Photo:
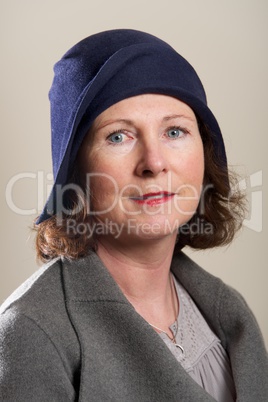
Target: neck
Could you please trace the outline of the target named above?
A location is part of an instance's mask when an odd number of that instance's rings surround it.
[[[175,242],[175,236],[168,238],[169,241],[160,241],[142,242],[138,245],[132,244],[127,246],[117,241],[116,248],[111,241],[111,240],[100,238],[98,242],[97,253],[119,286],[126,297],[140,315],[146,320],[154,325],[166,328],[173,323],[177,316],[178,312],[178,304],[171,279],[170,268]]]

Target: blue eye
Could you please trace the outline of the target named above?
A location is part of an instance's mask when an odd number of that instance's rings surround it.
[[[170,128],[169,130],[168,128],[167,135],[168,137],[174,139],[179,138],[183,133],[184,132],[180,129],[178,128]]]
[[[112,134],[111,134],[108,139],[110,140],[108,141],[115,144],[118,143],[122,143],[123,141],[123,134],[119,132],[117,132]]]

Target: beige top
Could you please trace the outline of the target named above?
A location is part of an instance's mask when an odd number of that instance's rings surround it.
[[[230,363],[228,356],[219,339],[210,328],[201,313],[188,293],[174,277],[174,281],[180,307],[177,323],[172,324],[170,328],[175,337],[176,341],[183,349],[176,347],[165,333],[159,333],[160,336],[182,366],[196,382],[208,392],[217,402],[234,402],[236,398]]]

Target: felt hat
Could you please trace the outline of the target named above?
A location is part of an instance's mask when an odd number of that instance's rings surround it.
[[[128,29],[117,29],[95,34],[84,39],[71,48],[54,67],[55,74],[49,95],[51,107],[52,154],[54,184],[48,200],[36,223],[40,223],[58,212],[62,204],[57,202],[58,194],[62,194],[62,188],[69,180],[79,148],[94,119],[107,108],[120,101],[132,96],[148,93],[162,94],[173,96],[186,103],[207,126],[213,134],[214,149],[223,169],[227,169],[225,149],[220,129],[215,117],[208,107],[204,88],[197,74],[192,66],[168,44],[156,37],[147,33]]]

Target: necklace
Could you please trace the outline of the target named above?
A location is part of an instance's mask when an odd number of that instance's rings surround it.
[[[177,318],[175,322],[176,324],[176,331],[174,335],[173,333],[173,337],[170,337],[170,336],[167,332],[160,328],[150,323],[148,324],[151,326],[162,333],[163,333],[171,340],[175,347],[179,348],[183,354],[184,352],[184,348],[176,342],[176,336],[178,332],[178,321]]]
[[[178,319],[177,317],[175,322],[176,326],[176,329],[175,334],[171,331],[173,335],[172,337],[165,331],[162,329],[150,323],[149,324],[150,326],[164,334],[168,337],[175,346],[176,347],[180,349],[183,354],[184,352],[184,348],[176,342],[176,338],[178,331]],[[176,295],[175,297],[177,297],[177,296],[174,283],[170,274],[170,279],[171,287],[172,291],[174,291]],[[174,310],[176,310],[175,307],[175,301],[174,304]],[[174,298],[173,299],[174,301]]]

